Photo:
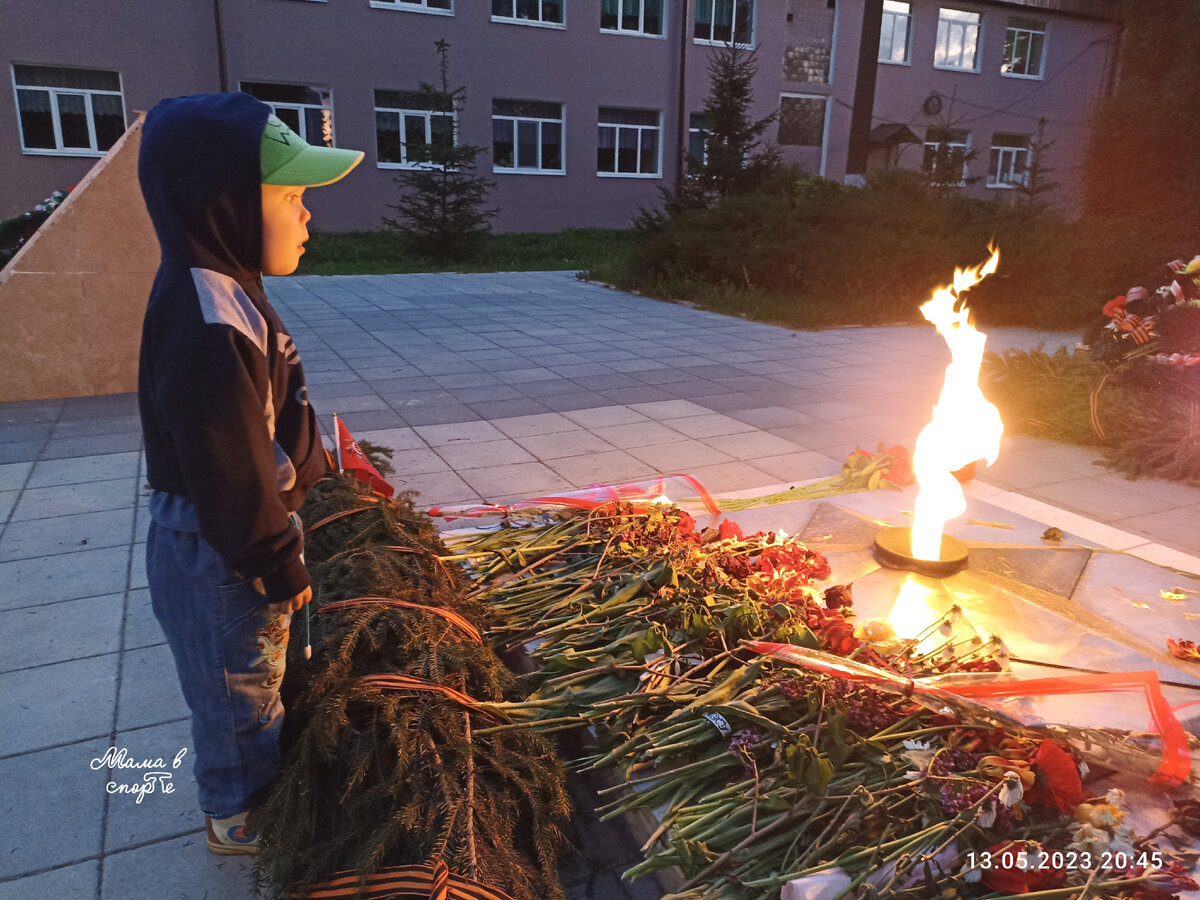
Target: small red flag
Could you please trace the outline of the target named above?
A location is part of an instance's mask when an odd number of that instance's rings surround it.
[[[380,474],[367,458],[339,417],[334,415],[335,422],[339,469],[343,472],[350,472],[353,476],[376,492],[390,499],[394,496],[395,490]]]

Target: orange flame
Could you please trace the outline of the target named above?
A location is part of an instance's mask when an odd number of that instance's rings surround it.
[[[992,464],[998,453],[1003,424],[996,407],[984,398],[977,384],[987,335],[977,331],[969,321],[969,312],[960,295],[996,270],[999,260],[999,249],[989,246],[991,256],[986,263],[965,270],[956,268],[952,286],[939,288],[920,311],[935,326],[951,350],[951,361],[946,370],[944,384],[929,424],[923,429],[916,442],[913,457],[913,471],[919,486],[912,531],[912,555],[918,559],[939,560],[943,528],[948,520],[964,512],[966,505],[961,486],[951,473],[981,458]]]

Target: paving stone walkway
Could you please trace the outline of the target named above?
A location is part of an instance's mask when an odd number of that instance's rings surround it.
[[[396,486],[417,491],[428,504],[506,500],[538,493],[677,472],[691,473],[713,492],[764,491],[831,474],[855,446],[912,442],[928,418],[949,355],[932,328],[892,327],[799,332],[658,302],[578,281],[569,273],[271,278],[267,287],[296,339],[325,430],[337,411],[355,435],[395,448]],[[205,852],[188,758],[172,770],[174,756],[192,743],[169,652],[150,610],[144,571],[145,478],[135,397],[115,396],[0,404],[0,741],[0,847],[0,900],[48,896],[127,900],[249,896],[248,864]],[[999,461],[978,479],[990,499],[1092,523],[1111,545],[1171,565],[1200,550],[1200,491],[1164,482],[1127,480],[1096,466],[1087,450],[1021,437],[1006,437]],[[174,791],[143,796],[106,792],[106,783],[135,785],[142,774],[111,769],[102,758],[109,747],[126,748],[134,759],[162,757]],[[1000,329],[989,337],[992,349],[1073,343],[1074,337]],[[614,878],[579,877],[573,896],[624,900],[635,895]]]

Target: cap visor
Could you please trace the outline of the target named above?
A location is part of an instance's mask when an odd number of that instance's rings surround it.
[[[310,145],[290,161],[262,180],[263,184],[313,187],[327,185],[337,181],[350,172],[364,157],[364,151]]]

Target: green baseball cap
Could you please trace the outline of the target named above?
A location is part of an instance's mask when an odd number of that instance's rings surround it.
[[[268,117],[261,142],[260,161],[261,184],[307,186],[321,186],[335,182],[347,174],[365,157],[362,151],[310,145],[273,114]]]

